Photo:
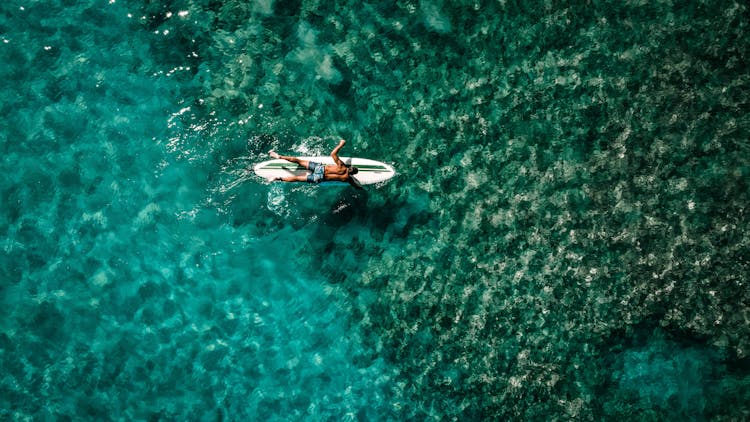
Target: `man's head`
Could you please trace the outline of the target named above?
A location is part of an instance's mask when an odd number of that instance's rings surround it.
[[[349,175],[353,175],[358,173],[358,168],[351,166],[349,166]]]

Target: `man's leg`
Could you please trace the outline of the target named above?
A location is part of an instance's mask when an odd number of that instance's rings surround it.
[[[293,176],[281,177],[277,177],[271,180],[272,181],[296,182],[305,182],[307,181],[307,177],[306,175],[302,175],[300,176]]]
[[[277,159],[281,159],[298,164],[306,169],[310,168],[309,167],[309,163],[307,160],[303,160],[296,157],[290,156],[282,156],[277,153],[273,151],[269,151],[269,155],[273,158]]]

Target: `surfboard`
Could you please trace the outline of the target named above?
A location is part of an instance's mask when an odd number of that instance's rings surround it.
[[[361,185],[368,185],[383,182],[390,179],[395,176],[396,172],[392,166],[382,162],[363,158],[349,157],[340,157],[343,162],[347,164],[358,168],[358,173],[353,176]],[[305,175],[311,173],[307,169],[294,163],[281,159],[274,159],[262,162],[254,166],[254,172],[259,176],[265,179],[271,179],[277,177],[283,177]],[[333,165],[335,161],[329,156],[319,156],[315,157],[298,157],[301,159],[321,163],[325,165]],[[347,184],[342,182],[325,181],[320,184]]]

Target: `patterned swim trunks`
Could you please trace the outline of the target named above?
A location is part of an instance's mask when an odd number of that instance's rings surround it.
[[[320,183],[324,178],[325,165],[319,163],[313,162],[308,162],[308,170],[311,170],[313,172],[307,176],[307,183]]]

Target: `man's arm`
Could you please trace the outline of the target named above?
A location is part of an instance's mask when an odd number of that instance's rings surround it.
[[[363,186],[353,177],[351,176],[349,176],[347,181],[348,181],[349,184],[357,189],[362,190],[364,190]]]
[[[340,159],[338,156],[338,152],[342,149],[345,144],[345,140],[341,139],[338,145],[332,150],[331,155],[331,156],[336,164],[340,166],[343,166],[344,164]]]

